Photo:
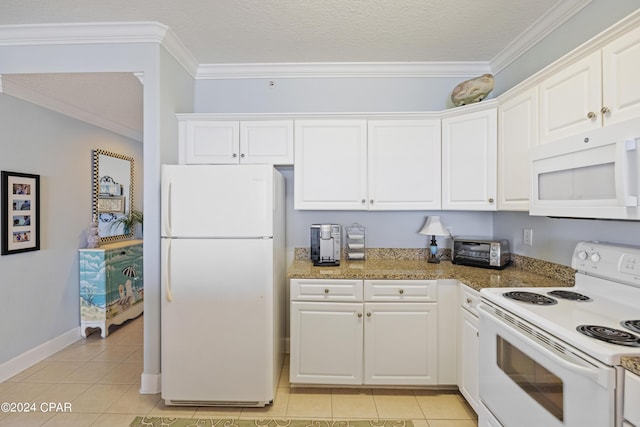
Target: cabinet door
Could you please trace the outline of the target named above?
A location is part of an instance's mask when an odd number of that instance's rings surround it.
[[[410,210],[440,209],[441,203],[441,167],[440,120],[381,120],[368,122],[368,193],[370,210],[391,210],[395,209]]]
[[[442,119],[442,210],[496,210],[497,152],[497,112],[495,108]]]
[[[602,101],[601,89],[602,85],[601,52],[598,51],[572,64],[540,83],[539,87],[540,103],[540,143],[547,143],[558,139],[599,128],[602,124],[600,112]]]
[[[293,120],[282,120],[280,121],[244,121],[240,122],[240,162],[247,164],[277,164],[282,165],[289,164],[293,164]]]
[[[239,122],[235,121],[195,121],[189,121],[181,122],[180,142],[181,163],[192,164],[231,164],[238,163],[239,149]]]
[[[531,190],[531,164],[528,150],[537,143],[539,122],[538,117],[538,92],[537,87],[532,87],[527,91],[505,101],[498,106],[498,185],[497,189],[498,199],[497,210],[529,210],[529,201]]]
[[[309,120],[295,122],[295,132],[294,205],[295,209],[332,210],[363,210],[367,208],[366,136],[367,131],[366,120]]]
[[[460,350],[458,354],[458,386],[461,393],[473,409],[478,413],[479,399],[479,394],[478,333],[478,318],[466,310],[461,308],[460,313]]]
[[[637,79],[640,75],[640,29],[635,29],[606,46],[602,49],[603,73],[603,106],[610,111],[604,114],[604,121],[605,125],[619,122],[640,116],[640,83]]]
[[[327,303],[301,302],[293,301],[291,305],[290,324],[290,383],[327,384],[362,384],[363,328],[362,303]]]
[[[437,304],[431,303],[365,303],[364,371],[365,375],[364,384],[422,385],[437,384]]]

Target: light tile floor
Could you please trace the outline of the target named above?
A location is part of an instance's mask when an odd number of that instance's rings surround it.
[[[259,418],[350,419],[412,419],[416,427],[477,427],[476,415],[459,393],[450,391],[383,389],[306,388],[290,387],[288,379],[288,363],[285,364],[274,404],[265,408],[233,408],[167,407],[159,395],[139,395],[142,366],[143,321],[142,316],[117,328],[112,328],[108,339],[101,339],[99,333],[95,333],[0,384],[0,402],[14,402],[16,410],[26,406],[36,411],[16,413],[0,412],[0,426],[22,427],[37,426],[55,427],[94,426],[128,426],[135,416],[144,415],[192,417],[196,416],[251,419]]]

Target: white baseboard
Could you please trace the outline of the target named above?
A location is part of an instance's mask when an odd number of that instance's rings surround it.
[[[142,394],[156,394],[161,392],[161,374],[147,374],[143,373],[141,377],[141,387],[139,393]]]
[[[4,363],[0,364],[0,383],[5,381],[68,346],[81,339],[80,331],[80,327],[75,327],[67,332],[27,351],[15,357]]]

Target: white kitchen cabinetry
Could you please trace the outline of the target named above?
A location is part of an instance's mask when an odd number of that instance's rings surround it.
[[[636,375],[631,372],[625,372],[624,407],[623,412],[625,421],[630,424],[624,424],[631,426],[640,426],[640,376]]]
[[[460,284],[459,289],[460,304],[459,313],[459,329],[458,334],[459,340],[458,363],[458,386],[461,393],[473,409],[478,413],[480,404],[479,395],[479,390],[478,339],[478,317],[477,306],[480,301],[480,293],[465,285]]]
[[[440,119],[400,120],[346,120],[309,120],[295,121],[295,209],[342,210],[423,210],[440,208]]]
[[[295,384],[433,385],[438,383],[438,336],[437,281],[373,280],[369,281],[298,279],[291,279],[291,330],[290,381]],[[360,301],[352,302],[359,297]]]
[[[531,172],[531,163],[529,155],[529,149],[538,143],[539,120],[538,115],[538,88],[534,86],[524,91],[500,100],[498,108],[498,163],[497,210],[529,211]]]
[[[442,120],[442,210],[470,210],[485,211],[496,210],[497,176],[497,112],[495,107],[469,112],[465,106],[462,112],[452,116],[448,116]]]
[[[567,66],[540,83],[540,141],[545,143],[592,130],[607,125],[623,121],[640,115],[640,88],[637,78],[640,67],[640,29],[635,29],[585,57]]]
[[[365,120],[301,120],[295,122],[294,209],[303,209],[324,210],[328,209],[343,210],[367,210],[366,136],[367,124]]]
[[[368,159],[368,209],[373,210],[418,210],[441,209],[441,126],[439,118],[430,120],[373,120],[368,122],[368,143],[367,147]]]
[[[290,382],[295,383],[334,384],[346,385],[362,384],[363,325],[362,280],[337,280],[305,279],[303,280],[291,280],[290,339]]]
[[[222,121],[211,120],[179,119],[179,146],[179,164],[293,164],[293,120]]]

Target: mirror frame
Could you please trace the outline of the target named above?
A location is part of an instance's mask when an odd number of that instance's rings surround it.
[[[125,214],[129,215],[133,206],[134,180],[134,157],[123,155],[99,149],[96,149],[92,151],[92,185],[93,189],[92,196],[92,221],[99,222],[98,203],[100,191],[100,156],[103,155],[130,162],[129,191],[129,200]],[[119,234],[110,236],[100,237],[100,244],[115,242],[132,238],[134,234],[134,230],[130,230],[128,234]]]

